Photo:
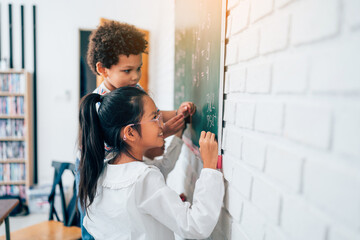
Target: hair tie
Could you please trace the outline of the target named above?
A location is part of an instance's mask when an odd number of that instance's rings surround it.
[[[103,96],[99,94],[99,96],[97,102],[101,103],[103,100]]]

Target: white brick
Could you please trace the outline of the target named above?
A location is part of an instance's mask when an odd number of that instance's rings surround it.
[[[343,165],[335,164],[328,158],[317,161],[319,157],[315,156],[313,157],[309,157],[305,164],[304,173],[304,185],[303,189],[306,197],[317,204],[318,206],[329,214],[334,216],[338,220],[349,226],[356,228],[360,228],[360,171],[355,168],[346,167]]]
[[[236,6],[239,2],[239,0],[229,0],[228,3],[228,9],[231,9]]]
[[[234,64],[237,62],[237,59],[238,45],[236,41],[230,40],[226,46],[226,52],[225,61],[225,65],[229,65]]]
[[[250,194],[252,182],[252,176],[250,172],[240,163],[235,163],[233,166],[233,173],[232,180],[231,184],[243,195],[248,199],[250,198]]]
[[[273,69],[273,91],[277,93],[302,93],[305,91],[307,83],[308,66],[308,62],[306,58],[301,56],[291,56],[293,57],[288,57],[275,61]]]
[[[232,14],[230,13],[231,14],[227,17],[226,30],[226,37],[227,39],[230,38],[231,34],[232,18]]]
[[[331,49],[327,48],[323,48],[323,50],[314,55],[311,61],[310,88],[315,92],[336,92],[347,91],[349,92],[360,91],[360,70],[359,66],[360,58],[360,33],[352,35],[349,39],[331,47]]]
[[[281,226],[292,238],[290,239],[299,240],[321,240],[325,239],[326,233],[327,222],[320,216],[318,212],[306,205],[306,203],[300,201],[295,197],[286,196],[284,199],[281,220]]]
[[[236,103],[231,100],[225,100],[224,103],[224,121],[226,121],[228,123],[234,124],[235,122],[235,117]]]
[[[239,225],[239,224],[234,222],[232,225],[231,239],[238,240],[250,240],[246,235],[241,229]]]
[[[345,9],[345,20],[347,25],[352,28],[359,27],[360,25],[360,1],[356,0],[345,0],[345,5],[344,3]]]
[[[256,103],[248,102],[241,101],[243,102],[237,102],[236,111],[236,126],[251,129],[253,129],[254,124],[255,104]]]
[[[222,144],[221,148],[224,150],[226,150],[226,146],[227,130],[228,129],[226,126],[224,129],[223,127],[222,135],[222,139],[221,146]],[[185,130],[185,132],[184,135],[186,132]],[[188,131],[190,131],[189,129]]]
[[[281,14],[283,15],[276,15],[269,18],[264,22],[261,28],[260,37],[260,54],[264,54],[273,52],[285,49],[287,47],[289,34],[289,22],[290,18],[289,15]]]
[[[252,203],[260,209],[260,210],[269,220],[271,222],[275,225],[277,225],[279,221],[280,203],[280,196],[278,191],[273,187],[261,180],[257,178],[254,178],[252,194],[251,199]]]
[[[269,64],[257,64],[259,65],[254,65],[249,67],[247,70],[247,74],[246,91],[252,93],[267,93],[270,91],[271,75],[271,65]]]
[[[249,9],[250,5],[249,0],[244,0],[246,1],[240,1],[240,3],[235,7],[231,13],[232,15],[232,20],[231,33],[232,35],[237,33],[243,30],[247,27],[249,19]]]
[[[240,157],[241,155],[241,136],[240,132],[236,129],[232,127],[233,128],[228,127],[228,130],[226,134],[226,141],[225,139],[226,144],[226,148],[225,148],[229,153],[235,157]]]
[[[263,240],[284,240],[289,239],[285,237],[281,230],[277,227],[273,227],[269,225],[268,225],[265,231],[265,239]]]
[[[273,8],[273,0],[253,0],[251,6],[251,21],[253,22],[263,17],[271,12]]]
[[[280,8],[294,1],[295,0],[276,0],[276,3],[275,4],[277,8]]]
[[[244,231],[249,237],[249,239],[254,240],[263,240],[264,233],[265,229],[265,224],[266,220],[264,218],[255,207],[254,207],[250,204],[252,203],[244,202],[243,214],[241,222],[241,225],[244,230]]]
[[[282,103],[270,103],[260,102],[262,103],[257,103],[256,109],[255,120],[255,129],[261,131],[277,134],[281,134],[283,125],[283,110],[284,108]]]
[[[298,192],[301,186],[302,166],[303,161],[301,157],[286,150],[277,147],[272,145],[269,145],[267,151],[266,161],[265,168],[265,173],[270,176],[276,179],[280,182],[282,186],[284,186],[293,191]]]
[[[252,27],[242,32],[238,35],[236,36],[238,37],[236,41],[238,42],[238,52],[239,50],[238,59],[240,61],[242,61],[251,59],[257,56],[258,54],[259,36],[259,32],[258,28]]]
[[[348,105],[350,106],[343,106],[335,112],[334,129],[333,145],[336,152],[348,154],[356,156],[360,156],[360,106],[354,106]]]
[[[243,198],[237,190],[230,185],[226,188],[225,201],[224,203],[225,207],[229,212],[234,219],[239,222],[241,217],[243,201]]]
[[[295,44],[305,43],[325,38],[331,36],[335,35],[339,31],[340,11],[340,7],[339,0],[319,0],[315,1],[311,0],[306,0],[301,2],[297,5],[293,14],[292,21],[292,39]]]
[[[233,177],[233,172],[234,166],[236,159],[235,159],[230,156],[225,152],[222,158],[222,166],[224,178],[228,181],[231,182]]]
[[[328,107],[322,106],[316,106],[304,105],[290,104],[286,106],[284,135],[300,142],[324,149],[328,149],[330,140],[331,116],[331,113]]]
[[[228,72],[225,72],[224,75],[224,93],[227,94],[230,92],[230,78],[229,78],[230,76]]]
[[[229,92],[243,92],[245,89],[246,70],[245,68],[244,68],[237,67],[229,69],[228,73],[229,87]]]
[[[351,232],[347,230],[341,229],[335,229],[331,228],[329,234],[329,240],[356,240],[360,239],[360,233]]]
[[[264,161],[266,149],[266,147],[265,143],[251,137],[243,137],[243,146],[242,159],[249,164],[259,169],[260,170],[262,170],[264,166]]]

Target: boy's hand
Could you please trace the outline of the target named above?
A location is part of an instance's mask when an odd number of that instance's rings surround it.
[[[209,168],[216,169],[217,165],[218,157],[218,144],[216,140],[215,139],[215,135],[214,133],[202,131],[201,134],[199,141],[200,149],[200,154],[203,161],[203,167],[205,168]]]
[[[192,116],[195,112],[196,111],[196,107],[194,103],[190,102],[183,102],[180,106],[178,110],[177,111],[177,115],[181,115],[180,114],[184,115],[184,119],[185,118],[189,116]]]
[[[184,129],[185,126],[184,117],[182,114],[175,116],[166,122],[164,126],[163,133],[164,138],[165,138],[174,134],[178,132],[183,129]]]

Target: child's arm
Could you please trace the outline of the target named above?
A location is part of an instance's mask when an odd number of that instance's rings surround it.
[[[179,130],[184,128],[184,120],[179,121],[181,115],[184,119],[185,118],[194,114],[196,110],[196,106],[191,102],[183,102],[180,106],[178,110],[174,111],[161,111],[164,120],[165,126],[163,133],[165,138],[174,134],[178,132]]]
[[[143,214],[150,215],[156,220],[164,225],[183,238],[196,239],[203,239],[208,237],[214,229],[219,217],[223,200],[224,190],[223,176],[221,172],[208,168],[204,168],[201,172],[200,176],[196,183],[194,193],[193,202],[192,206],[189,202],[182,202],[177,193],[166,185],[163,175],[156,169],[151,169],[139,179],[140,184],[135,187],[135,196],[138,208]]]
[[[216,170],[217,149],[218,145],[215,139],[215,135],[209,132],[202,132],[199,142],[202,159],[206,168],[202,169],[200,176],[195,185],[193,204],[192,205],[188,202],[182,202],[177,193],[167,186],[161,173],[157,170],[151,169],[140,178],[135,191],[137,201],[139,209],[144,213],[150,215],[158,221],[163,224],[183,238],[200,239],[209,237],[217,222],[220,214],[224,193],[224,186],[222,173]]]

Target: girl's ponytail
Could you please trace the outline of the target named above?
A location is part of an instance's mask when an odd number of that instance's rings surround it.
[[[98,94],[91,93],[84,97],[80,105],[80,109],[79,120],[80,124],[79,139],[79,146],[81,150],[80,167],[80,174],[79,193],[78,195],[80,199],[81,206],[84,210],[92,203],[96,194],[97,182],[100,175],[104,167],[105,150],[104,149],[104,139],[99,118],[96,107],[97,103],[101,101],[102,97]]]

